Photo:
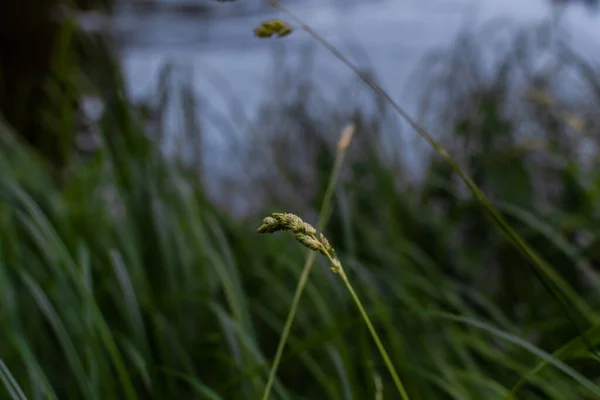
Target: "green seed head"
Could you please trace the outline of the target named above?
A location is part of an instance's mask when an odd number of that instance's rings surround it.
[[[314,251],[322,251],[322,246],[320,242],[315,238],[312,236],[307,235],[302,233],[297,233],[296,236],[297,241],[299,242],[306,247]]]
[[[270,216],[264,218],[263,223],[258,229],[258,233],[273,233],[279,231],[291,231],[295,236],[296,240],[304,246],[314,251],[318,251],[325,256],[333,260],[331,267],[332,271],[336,273],[340,271],[341,266],[337,258],[335,251],[325,236],[320,232],[318,236],[316,229],[311,225],[305,222],[295,214],[287,213],[274,213]]]
[[[264,218],[263,223],[258,229],[258,233],[273,233],[285,229],[278,220],[272,217],[268,217]]]
[[[289,35],[293,30],[288,24],[278,19],[273,20],[264,22],[256,28],[254,30],[255,35],[260,38],[267,38],[271,37],[275,35],[279,37],[283,37]]]

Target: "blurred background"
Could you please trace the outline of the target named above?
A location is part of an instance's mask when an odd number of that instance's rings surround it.
[[[0,399],[260,399],[307,252],[285,234],[263,237],[255,232],[265,215],[279,211],[293,212],[315,225],[335,161],[339,135],[350,122],[357,127],[334,191],[333,206],[325,231],[373,320],[412,399],[530,399],[600,399],[600,280],[600,13],[594,0],[288,0],[284,3],[376,81],[452,154],[525,242],[538,253],[565,298],[553,296],[525,256],[498,231],[484,209],[451,168],[385,102],[301,28],[284,38],[257,39],[252,29],[277,17],[297,28],[287,16],[260,0],[3,0],[0,13]],[[319,256],[298,310],[271,399],[397,399],[395,388],[348,292]]]

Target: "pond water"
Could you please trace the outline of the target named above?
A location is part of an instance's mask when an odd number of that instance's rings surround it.
[[[133,95],[143,95],[155,84],[160,68],[169,62],[190,66],[192,73],[192,84],[197,92],[209,97],[220,88],[215,83],[215,76],[220,76],[232,87],[250,113],[254,110],[265,92],[259,89],[269,83],[274,51],[284,43],[288,54],[301,51],[302,46],[313,41],[305,32],[297,32],[281,41],[275,40],[259,40],[253,37],[252,30],[262,21],[282,15],[260,1],[239,1],[219,3],[214,0],[178,2],[162,0],[163,8],[149,9],[130,7],[120,9],[113,19],[113,31],[119,43],[124,70]],[[392,94],[400,96],[410,74],[421,57],[429,51],[449,45],[460,30],[498,18],[507,18],[518,23],[529,23],[551,18],[554,9],[547,0],[358,0],[349,1],[298,0],[285,3],[325,37],[346,52],[358,63],[364,62],[365,55],[381,82]],[[600,40],[600,16],[582,6],[563,7],[561,23],[583,40]],[[337,77],[349,75],[345,67],[322,49],[317,49],[315,62]],[[361,56],[353,56],[351,43],[361,48]],[[195,4],[200,6],[185,8],[182,4]]]
[[[314,44],[315,73],[320,84],[334,86],[334,82],[343,83],[346,78],[353,78],[352,73],[304,32],[298,31],[283,39],[259,40],[253,36],[252,30],[263,21],[278,17],[287,18],[261,0],[224,2],[213,0],[155,0],[154,4],[125,1],[110,20],[110,28],[118,45],[127,84],[134,97],[148,96],[155,89],[161,69],[168,63],[187,67],[187,81],[195,93],[211,101],[205,102],[203,112],[217,113],[226,118],[231,114],[230,98],[223,95],[224,81],[241,106],[241,113],[251,120],[266,97],[273,94],[268,89],[273,82],[274,56],[283,49],[288,58],[299,57],[308,44]],[[417,112],[416,92],[406,87],[420,59],[431,51],[449,46],[461,30],[474,28],[495,19],[504,19],[514,25],[529,25],[554,18],[560,9],[560,24],[579,47],[600,41],[600,14],[577,3],[564,7],[552,7],[550,0],[282,0],[294,12],[361,66],[366,65],[375,73],[378,81],[412,116]],[[223,159],[229,144],[216,126],[204,126],[204,138],[213,158]],[[239,126],[235,128],[241,134],[247,126]],[[174,121],[174,132],[180,126]]]

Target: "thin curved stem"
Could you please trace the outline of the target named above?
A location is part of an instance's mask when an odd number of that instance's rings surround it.
[[[337,258],[333,258],[325,249],[324,252],[331,263],[335,273],[339,275],[346,286],[359,310],[362,317],[369,330],[374,341],[382,357],[398,391],[402,399],[403,400],[409,400],[409,397],[403,384],[391,361],[391,360],[374,327],[369,316],[349,280],[341,264]]]

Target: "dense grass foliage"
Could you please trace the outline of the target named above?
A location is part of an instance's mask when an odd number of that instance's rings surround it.
[[[284,236],[263,237],[255,233],[264,213],[292,211],[314,224],[331,172],[339,130],[351,119],[358,128],[335,191],[333,209],[325,231],[387,349],[411,399],[510,399],[553,399],[600,399],[599,358],[590,348],[600,343],[597,263],[600,255],[598,201],[600,170],[594,158],[585,162],[573,152],[583,140],[573,132],[570,102],[537,87],[558,107],[529,102],[512,114],[516,99],[507,95],[506,66],[500,66],[493,81],[456,87],[439,78],[451,100],[435,124],[444,128],[451,148],[467,149],[460,158],[511,225],[550,266],[560,285],[574,293],[567,306],[553,297],[512,244],[495,230],[480,206],[443,161],[424,153],[425,177],[416,184],[381,146],[390,133],[383,104],[374,115],[322,106],[316,116],[309,95],[279,102],[257,122],[263,139],[250,148],[246,166],[253,184],[247,195],[259,192],[260,205],[244,218],[234,218],[210,201],[194,167],[160,151],[154,140],[143,134],[147,126],[121,91],[104,95],[105,109],[98,127],[104,142],[94,154],[73,158],[72,165],[58,176],[4,124],[0,129],[0,378],[2,397],[38,399],[260,399],[307,250]],[[394,399],[398,394],[350,296],[323,258],[318,258],[300,304],[271,398],[284,399]],[[519,125],[552,127],[536,130],[549,136],[548,147],[524,149]],[[593,67],[584,64],[588,85],[598,84]],[[582,131],[591,134],[598,127],[589,113]]]

